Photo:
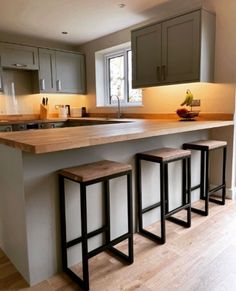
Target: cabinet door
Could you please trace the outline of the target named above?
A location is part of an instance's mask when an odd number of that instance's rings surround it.
[[[152,86],[157,84],[161,82],[161,24],[156,24],[132,32],[131,39],[132,37],[132,53],[133,57],[132,62],[132,72],[133,78],[132,82],[133,88]]]
[[[200,76],[200,11],[196,11],[167,21],[162,23],[162,83],[171,83],[186,82],[195,81],[199,80]]]
[[[38,68],[38,49],[34,47],[32,47],[20,45],[8,44],[2,43],[0,44],[1,48],[1,65],[2,67],[6,67],[22,69],[33,70],[37,70]]]
[[[39,86],[40,92],[44,92],[48,93],[52,92],[56,92],[56,72],[55,55],[55,51],[47,49],[39,49]]]
[[[82,94],[85,93],[85,62],[84,57],[83,55],[71,53],[56,51],[56,82],[57,92],[66,93],[78,93]]]
[[[2,74],[2,70],[0,67],[0,91],[3,91],[3,87]]]

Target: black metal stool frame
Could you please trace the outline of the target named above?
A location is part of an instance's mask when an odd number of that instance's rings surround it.
[[[89,271],[88,260],[92,257],[103,251],[108,250],[128,263],[132,264],[134,259],[133,250],[133,225],[132,202],[132,170],[128,171],[124,171],[116,174],[85,182],[79,182],[59,174],[59,184],[60,206],[61,234],[62,262],[63,271],[67,274],[85,290],[89,290]],[[128,223],[128,232],[115,239],[111,240],[110,235],[110,201],[109,180],[126,175],[127,177],[127,201]],[[65,201],[65,193],[64,178],[80,184],[81,214],[81,236],[68,242],[66,239],[66,224]],[[89,233],[87,231],[87,213],[86,190],[86,186],[93,184],[103,182],[103,186],[105,202],[105,225],[100,228]],[[83,279],[78,276],[68,267],[67,254],[67,249],[82,242],[82,257]],[[89,252],[88,249],[88,239],[105,232],[105,244]],[[117,244],[127,239],[128,239],[128,255],[125,254],[113,247]]]
[[[226,191],[226,182],[225,178],[226,174],[226,165],[227,149],[227,145],[225,146],[217,147],[219,148],[209,150],[207,146],[206,146],[190,144],[185,145],[184,143],[183,148],[184,149],[197,150],[201,152],[200,171],[200,184],[191,187],[191,192],[195,190],[200,188],[200,198],[201,200],[205,200],[204,210],[193,207],[191,208],[192,212],[203,215],[208,216],[209,212],[209,202],[212,202],[221,205],[225,205]],[[223,149],[223,159],[222,180],[222,184],[219,185],[209,190],[209,152],[215,150],[221,150],[219,149]],[[215,199],[210,197],[210,195],[218,191],[222,189],[222,199],[220,200]]]
[[[138,215],[139,233],[151,239],[156,242],[163,244],[166,242],[166,238],[165,221],[167,219],[175,223],[185,227],[191,227],[191,162],[191,158],[190,156],[173,159],[170,161],[157,161],[156,157],[146,156],[145,154],[139,153],[136,156],[136,168],[137,172],[136,179],[137,188],[138,204]],[[142,204],[142,196],[141,173],[141,161],[144,160],[160,164],[160,201],[143,209]],[[169,211],[169,204],[168,181],[168,164],[182,159],[182,205],[179,207]],[[161,220],[161,235],[159,236],[143,228],[143,214],[156,208],[160,206]],[[188,210],[187,211],[187,222],[171,216],[184,209]]]

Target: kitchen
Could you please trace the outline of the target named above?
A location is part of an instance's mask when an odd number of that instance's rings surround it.
[[[216,29],[215,66],[214,83],[194,83],[168,86],[152,87],[143,89],[143,106],[122,107],[121,110],[124,117],[133,117],[156,114],[160,116],[168,114],[177,117],[175,112],[182,102],[185,94],[186,89],[190,88],[194,95],[201,100],[200,115],[222,114],[228,118],[234,115],[235,107],[235,67],[233,63],[235,51],[234,32],[232,28],[234,23],[233,13],[235,6],[232,0],[227,7],[218,1],[211,1],[202,3],[211,11],[216,11]],[[49,228],[43,231],[44,235],[53,237],[57,241],[58,232],[48,230],[57,222],[53,217],[58,215],[54,204],[56,189],[51,192],[53,199],[49,195],[44,197],[45,201],[38,199],[43,193],[30,190],[31,183],[35,178],[39,184],[45,182],[50,184],[52,178],[54,187],[56,187],[56,176],[52,175],[52,172],[66,166],[75,165],[74,156],[82,163],[97,160],[102,157],[118,160],[129,161],[134,153],[133,149],[142,150],[163,144],[171,144],[178,147],[185,141],[194,138],[190,132],[177,135],[178,127],[174,135],[174,143],[170,136],[158,138],[158,134],[154,139],[138,141],[126,142],[127,152],[122,151],[119,147],[119,143],[113,143],[112,152],[107,145],[95,146],[95,151],[91,148],[72,149],[64,152],[57,152],[50,154],[34,155],[23,153],[24,166],[20,165],[18,150],[5,153],[6,162],[1,165],[7,164],[7,156],[12,154],[12,161],[17,162],[16,167],[23,171],[26,179],[30,179],[25,185],[33,197],[27,197],[27,207],[32,223],[29,227],[32,241],[28,241],[30,244],[32,260],[40,261],[39,256],[34,248],[33,240],[39,238],[34,231],[35,225],[41,225],[36,221],[42,219],[41,211],[48,203],[53,211],[44,214],[45,222],[41,221],[42,225],[50,221]],[[39,105],[43,97],[48,97],[52,118],[56,116],[55,104],[69,104],[73,107],[85,107],[92,118],[105,113],[105,117],[110,116],[115,117],[116,106],[112,107],[96,106],[95,70],[95,52],[119,45],[130,41],[130,29],[125,29],[89,42],[77,48],[81,52],[86,54],[87,95],[39,94],[21,96],[17,96],[19,114],[35,115],[39,114]],[[156,13],[156,19],[160,20],[198,8],[202,5],[201,1],[191,1],[187,4],[182,1],[168,1],[152,11]],[[230,156],[228,166],[228,183],[233,189],[235,184],[234,169],[229,162],[234,162],[234,131],[233,126],[211,129],[211,134],[217,139],[228,139]],[[50,257],[47,272],[55,273],[57,266],[56,258],[60,256],[58,248],[53,244],[44,246],[47,251],[42,257],[41,264],[46,257]],[[2,113],[1,119],[10,117],[6,111],[5,96],[0,96],[0,102]],[[37,273],[30,283],[34,284],[41,281],[45,273],[40,277],[37,269],[35,269]],[[115,124],[115,128],[119,130],[127,130],[131,125]],[[207,137],[207,131],[195,131],[196,136],[200,138]],[[10,35],[3,35],[1,41],[13,42]],[[50,152],[50,145],[42,144],[43,151]],[[85,145],[94,145],[92,140],[84,140]],[[109,124],[98,130],[103,134]],[[38,178],[49,175],[50,180],[42,180]],[[31,148],[37,150],[32,140]],[[31,167],[37,162],[37,170]],[[9,167],[9,174],[13,174],[13,170]],[[47,184],[45,189],[50,189],[51,186]],[[69,143],[69,136],[67,136],[67,148]],[[30,137],[31,133],[29,131],[25,133]],[[50,169],[44,170],[50,163]],[[42,204],[40,209],[34,206]],[[58,129],[65,134],[65,129]],[[40,267],[45,269],[45,264]],[[42,42],[37,46],[43,46]],[[32,131],[32,135],[38,134]],[[50,135],[56,134],[51,131]],[[81,127],[81,131],[86,130]]]

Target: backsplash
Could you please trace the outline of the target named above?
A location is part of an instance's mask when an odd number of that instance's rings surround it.
[[[40,110],[40,105],[43,97],[47,97],[49,101],[48,100],[49,108],[49,113],[52,114],[57,112],[55,105],[62,104],[68,104],[73,107],[79,107],[86,106],[86,95],[62,94],[40,94],[22,95],[18,95],[14,96],[1,94],[0,97],[0,114],[4,115],[19,114],[39,114]]]

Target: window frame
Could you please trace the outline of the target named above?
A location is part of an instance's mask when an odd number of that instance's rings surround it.
[[[104,97],[105,106],[111,106],[118,103],[116,98],[110,98],[110,76],[109,71],[110,73],[109,63],[110,59],[117,57],[123,56],[124,58],[124,100],[121,99],[120,102],[122,106],[137,106],[142,105],[142,100],[139,102],[129,102],[129,80],[128,55],[128,51],[132,51],[130,45],[128,46],[123,48],[117,49],[111,52],[105,53],[103,57],[104,59],[104,87],[105,99]]]

